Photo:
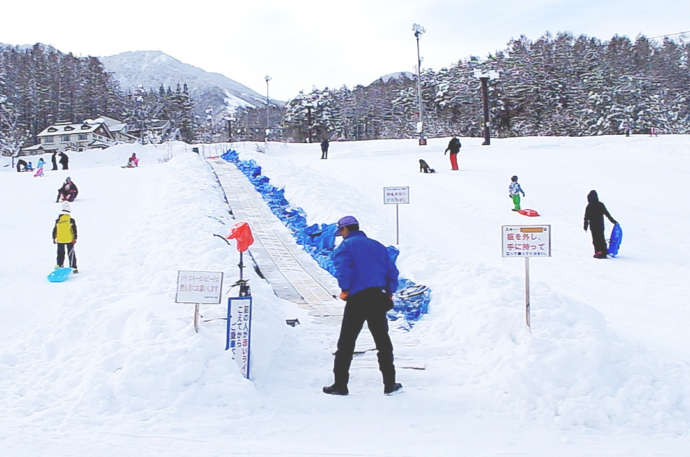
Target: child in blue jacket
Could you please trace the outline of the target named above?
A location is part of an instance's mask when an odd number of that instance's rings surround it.
[[[518,211],[521,209],[520,204],[520,192],[524,198],[525,194],[523,190],[518,182],[518,177],[514,175],[511,178],[511,183],[509,187],[509,197],[513,200],[514,206],[513,211]]]

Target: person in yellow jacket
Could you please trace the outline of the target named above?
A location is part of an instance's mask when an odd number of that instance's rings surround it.
[[[71,217],[69,203],[64,202],[61,213],[56,220],[52,233],[53,241],[57,246],[57,263],[56,268],[62,268],[65,258],[65,248],[67,249],[67,253],[69,260],[69,266],[73,269],[73,273],[78,273],[76,257],[74,247],[77,241],[77,228],[75,219]]]

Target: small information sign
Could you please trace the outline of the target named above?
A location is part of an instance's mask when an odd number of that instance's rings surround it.
[[[398,186],[396,187],[384,187],[384,204],[410,204],[409,191],[409,186]]]
[[[251,330],[252,316],[252,296],[244,297],[232,297],[228,298],[227,328],[226,333],[226,350],[231,349],[235,360],[239,367],[242,374],[245,378],[250,379]]]
[[[531,324],[529,274],[529,261],[530,257],[551,257],[551,225],[545,225],[515,226],[509,225],[502,225],[502,253],[503,257],[520,257],[524,258],[525,270],[525,313],[527,326],[531,329]]]
[[[221,300],[223,276],[223,272],[195,271],[178,271],[176,298],[176,303],[211,304],[219,304]]]
[[[551,240],[550,236],[551,230],[551,225],[538,225],[522,226],[504,225],[502,228],[502,253],[503,257],[551,257]]]

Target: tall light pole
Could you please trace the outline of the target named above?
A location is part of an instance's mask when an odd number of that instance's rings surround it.
[[[481,145],[490,145],[490,129],[488,94],[488,83],[489,79],[497,79],[499,74],[496,70],[484,71],[478,69],[474,71],[474,76],[480,79],[481,83],[481,90],[483,102],[484,126],[484,141]]]
[[[270,106],[269,91],[269,82],[272,78],[268,75],[266,75],[265,78],[267,88],[266,95],[266,124],[265,141],[268,141],[269,131],[269,110]]]
[[[232,124],[234,120],[234,115],[231,113],[225,116],[225,119],[227,123],[228,135],[228,141],[231,142],[233,141],[232,128]]]
[[[144,142],[145,121],[143,113],[143,104],[144,100],[142,96],[138,95],[136,98],[136,106],[137,116],[139,117],[140,131],[140,142],[143,146]]]
[[[307,110],[307,119],[308,127],[307,125],[308,135],[308,143],[312,143],[312,113],[313,105],[309,102],[306,106]]]
[[[415,23],[413,27],[414,34],[416,38],[417,52],[418,61],[417,64],[417,96],[418,102],[419,120],[417,126],[417,130],[419,134],[419,145],[425,145],[426,141],[424,137],[423,128],[423,112],[421,90],[421,62],[419,42],[419,38],[421,34],[425,33],[425,29],[420,25]]]

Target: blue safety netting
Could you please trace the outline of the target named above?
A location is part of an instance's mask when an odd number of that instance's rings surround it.
[[[315,260],[321,267],[335,276],[335,269],[332,259],[332,255],[335,248],[335,233],[337,228],[335,223],[307,225],[305,211],[299,207],[293,207],[284,196],[284,189],[273,186],[270,182],[269,178],[261,174],[261,168],[254,160],[242,161],[236,151],[230,149],[220,157],[236,165],[250,181],[266,202],[273,214],[281,220],[291,232],[297,241]],[[423,314],[428,313],[428,309],[431,298],[431,291],[427,286],[419,285],[406,278],[400,277],[398,289],[394,295],[394,308],[387,313],[390,320],[400,320],[401,327],[409,329],[414,321],[419,320]],[[389,245],[388,252],[394,263],[399,253],[397,248]]]

